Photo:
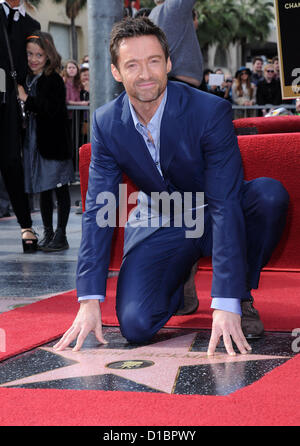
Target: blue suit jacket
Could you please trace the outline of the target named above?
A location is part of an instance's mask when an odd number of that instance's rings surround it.
[[[129,107],[129,100],[126,93],[122,93],[118,98],[96,110],[93,119],[92,152],[86,201],[86,210],[83,215],[82,238],[77,267],[77,291],[78,297],[89,295],[105,295],[113,227],[100,228],[97,224],[96,219],[97,213],[103,204],[97,204],[97,197],[100,192],[106,191],[111,192],[117,197],[123,171],[133,181],[138,188],[146,193],[168,191],[170,186],[182,192],[204,192],[212,222],[213,240],[213,250],[212,254],[213,268],[212,297],[240,297],[246,294],[246,250],[245,223],[241,203],[241,194],[243,182],[243,171],[240,153],[232,122],[232,109],[230,103],[213,95],[205,93],[180,83],[169,82],[167,100],[161,123],[160,152],[160,160],[163,177],[159,173],[142,137],[135,129]],[[131,236],[130,243],[134,242]]]

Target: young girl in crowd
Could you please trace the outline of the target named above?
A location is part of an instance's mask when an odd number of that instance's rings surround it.
[[[81,99],[81,92],[83,87],[81,82],[80,75],[80,70],[77,62],[73,60],[69,60],[65,65],[62,75],[65,83],[66,89],[66,104],[72,106],[85,106],[89,105],[89,101]],[[81,113],[75,110],[71,110],[68,112],[69,124],[73,146],[73,163],[75,168],[76,160],[76,151],[75,147],[80,145],[80,125],[78,125],[81,120]]]
[[[81,100],[80,95],[81,89],[82,91],[82,86],[80,76],[80,72],[78,64],[74,60],[69,60],[66,64],[63,73],[63,77],[66,87],[66,101],[68,105],[87,105],[90,103],[87,101]]]
[[[44,251],[60,251],[69,247],[66,235],[66,228],[70,211],[70,203],[69,182],[74,181],[74,174],[72,160],[72,148],[67,116],[65,83],[59,73],[61,66],[61,59],[55,48],[52,38],[46,33],[38,31],[27,38],[27,52],[29,71],[26,81],[25,89],[19,85],[19,96],[25,103],[25,110],[28,115],[28,122],[23,150],[24,162],[25,186],[26,193],[40,193],[40,207],[44,230],[44,237],[38,245],[38,248]],[[53,231],[53,191],[55,191],[57,202],[57,230]]]

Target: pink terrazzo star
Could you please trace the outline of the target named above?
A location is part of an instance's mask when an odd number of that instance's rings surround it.
[[[251,354],[237,355],[232,357],[224,353],[217,353],[212,357],[208,357],[206,352],[192,352],[190,349],[197,334],[193,333],[150,345],[138,347],[130,350],[124,349],[92,348],[74,352],[70,349],[58,353],[48,346],[41,349],[77,362],[70,365],[6,383],[0,387],[22,385],[44,381],[112,374],[169,394],[173,392],[176,383],[176,379],[182,366],[239,362],[281,358],[287,359],[288,357]],[[123,360],[125,364],[122,369],[107,368],[107,364]],[[140,361],[151,361],[153,365],[143,368],[135,368],[136,362]]]

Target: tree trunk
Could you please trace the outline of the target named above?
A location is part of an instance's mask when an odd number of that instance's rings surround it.
[[[71,47],[72,55],[72,59],[76,61],[78,61],[78,48],[77,33],[75,21],[75,19],[73,16],[71,19],[71,43],[72,49]]]
[[[241,46],[242,52],[241,50],[242,56],[242,62],[241,60],[242,65],[246,65],[247,59],[247,57],[249,53],[249,49],[247,49],[247,39],[245,38],[244,37],[241,41]]]
[[[209,45],[205,44],[207,45],[205,45],[201,48],[203,60],[203,64],[204,68],[208,68],[209,62]]]
[[[105,0],[101,1],[101,7],[99,7],[99,0],[88,0],[88,25],[89,47],[90,73],[90,114],[92,115],[95,109],[115,98],[120,92],[120,85],[113,79],[110,68],[111,61],[110,60],[109,45],[111,29],[114,23],[122,19],[123,15],[123,0]]]

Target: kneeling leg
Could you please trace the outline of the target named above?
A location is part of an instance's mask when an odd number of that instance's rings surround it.
[[[170,318],[177,310],[182,303],[183,297],[183,286],[192,266],[198,258],[194,240],[185,238],[183,228],[161,228],[130,251],[123,260],[118,281],[116,309],[122,335],[130,342],[139,343],[148,342],[159,329],[163,327]]]

